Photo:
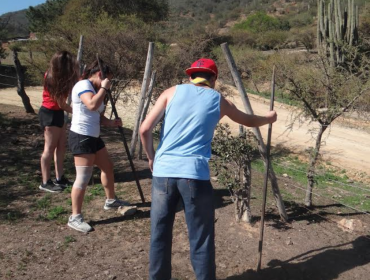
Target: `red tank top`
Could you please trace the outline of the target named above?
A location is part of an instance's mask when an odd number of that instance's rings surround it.
[[[59,106],[57,102],[52,99],[49,92],[48,91],[44,85],[43,93],[43,97],[42,106],[48,109],[53,110],[62,110]],[[47,72],[46,72],[44,76],[44,80],[46,78]]]

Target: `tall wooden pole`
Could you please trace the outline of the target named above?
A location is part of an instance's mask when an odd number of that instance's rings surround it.
[[[230,51],[227,43],[223,43],[221,46],[234,80],[234,82],[239,92],[244,105],[245,111],[249,114],[253,115],[254,114],[243,84],[240,75],[238,71],[234,60]],[[276,201],[280,216],[284,221],[288,221],[288,217],[285,208],[280,192],[277,181],[277,179],[272,167],[270,167],[269,177],[270,177],[273,193]],[[266,147],[263,140],[261,133],[258,127],[254,128],[251,128],[258,141],[258,145],[259,151],[264,161],[265,166],[266,168]]]
[[[83,42],[84,36],[82,35],[80,35],[79,48],[78,47],[77,60],[78,64],[79,62],[80,76],[81,76],[84,70],[82,65],[81,65],[83,50]],[[69,117],[69,113],[67,112],[66,111],[64,118],[65,116],[65,124],[68,121]],[[71,103],[71,93],[69,93],[67,103],[69,106]]]
[[[264,228],[265,212],[266,204],[267,192],[267,188],[269,172],[270,162],[270,155],[271,139],[272,129],[272,125],[270,122],[268,129],[268,133],[266,151],[266,159],[265,174],[264,179],[263,194],[263,198],[260,225],[260,236],[258,246],[258,253],[257,270],[258,272],[261,268],[262,251],[263,245]],[[274,104],[275,86],[275,65],[273,69],[272,83],[272,87],[270,103],[270,110],[271,112],[274,108]]]
[[[146,91],[147,91],[148,83],[152,67],[152,63],[154,50],[154,43],[150,41],[149,45],[146,63],[144,74],[144,76],[141,89],[141,98],[139,102],[138,110],[136,116],[132,136],[130,148],[130,154],[134,157],[137,142],[138,138],[138,134],[140,123],[141,114],[144,106]]]
[[[149,83],[148,91],[145,103],[140,119],[140,124],[143,122],[146,117],[147,111],[148,111],[151,100],[153,90],[155,82],[156,77],[156,73],[155,69],[152,73],[151,78],[150,85]],[[140,161],[142,158],[142,154],[143,146],[140,137],[140,132],[138,136],[139,142],[139,152],[138,152]]]

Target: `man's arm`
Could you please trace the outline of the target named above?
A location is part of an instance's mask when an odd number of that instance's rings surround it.
[[[161,119],[163,117],[166,107],[168,103],[171,99],[174,93],[176,88],[172,86],[172,88],[165,90],[160,96],[157,100],[154,106],[146,118],[143,122],[140,127],[140,134],[141,140],[149,162],[149,166],[152,172],[153,170],[153,163],[155,155],[153,144],[153,139],[152,130]]]
[[[220,119],[225,115],[235,122],[250,127],[257,127],[271,123],[275,122],[277,119],[277,115],[275,111],[269,111],[266,116],[250,115],[243,112],[238,109],[232,102],[228,100],[221,96],[220,112],[221,110]]]

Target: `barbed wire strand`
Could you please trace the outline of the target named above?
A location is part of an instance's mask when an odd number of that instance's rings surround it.
[[[0,85],[5,85],[13,87],[16,87],[18,85],[13,85],[4,83],[0,83]]]
[[[346,207],[355,211],[359,213],[362,213],[367,215],[370,216],[370,213],[366,211],[360,210],[349,205],[345,204],[338,200],[334,199],[333,198],[318,194],[314,192],[312,192],[313,195],[331,200]],[[293,187],[301,190],[306,191],[306,189],[293,185],[290,185]]]
[[[0,76],[10,78],[17,79],[17,77],[9,76],[1,74],[0,75]]]

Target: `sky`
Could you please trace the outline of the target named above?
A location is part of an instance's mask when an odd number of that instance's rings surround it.
[[[1,15],[8,12],[12,12],[24,9],[26,9],[30,6],[35,6],[46,2],[46,0],[0,0],[0,15]]]

